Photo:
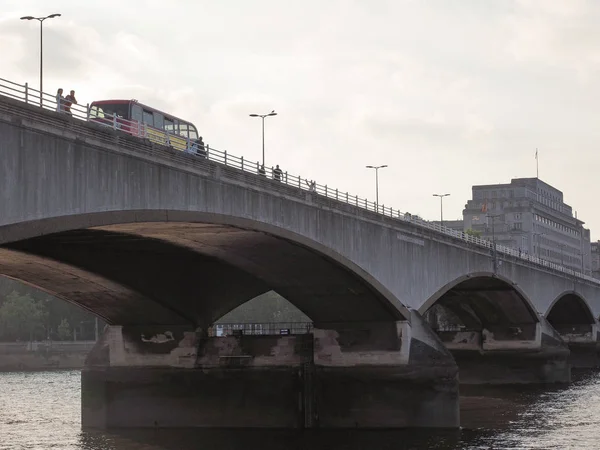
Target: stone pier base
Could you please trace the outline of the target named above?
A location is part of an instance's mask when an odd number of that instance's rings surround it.
[[[87,428],[199,427],[304,428],[304,418],[301,374],[296,368],[283,368],[253,369],[213,368],[205,370],[199,369],[164,368],[109,368],[105,370],[85,369],[82,373],[82,425]]]
[[[395,428],[418,427],[455,428],[459,427],[459,415],[457,367],[449,352],[416,313],[410,322],[318,325],[312,334],[285,336],[257,336],[201,337],[194,332],[182,330],[144,330],[109,327],[90,355],[82,375],[82,427],[88,428],[177,427],[244,428]]]
[[[488,352],[454,351],[452,353],[459,367],[459,378],[461,384],[487,384],[491,385],[522,384],[570,383],[571,379],[571,369],[569,363],[569,352],[565,349],[551,351],[503,351]]]
[[[570,352],[569,361],[572,369],[594,369],[600,367],[600,356],[599,354],[600,350],[598,342],[591,342],[585,343],[573,342],[568,345]]]

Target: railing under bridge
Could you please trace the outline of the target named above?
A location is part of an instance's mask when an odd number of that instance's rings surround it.
[[[431,230],[489,250],[494,258],[497,254],[510,256],[534,264],[561,272],[600,285],[600,280],[583,273],[516,250],[463,232],[454,230],[384,205],[339,190],[287,172],[278,171],[272,167],[262,167],[259,163],[204,145],[199,147],[197,142],[188,139],[184,150],[197,156],[203,158],[261,176],[270,178],[283,184],[307,191],[387,217],[413,224],[419,227]],[[92,116],[89,105],[75,105],[70,106],[70,113],[74,118],[84,121],[92,121],[96,124],[107,127],[160,144],[169,146],[175,141],[181,142],[181,137],[164,132],[158,132],[154,129],[136,121],[131,121],[115,116],[106,116],[100,117]],[[16,99],[25,103],[65,114],[62,105],[58,105],[56,96],[32,88],[26,83],[22,85],[5,79],[0,78],[0,95]]]
[[[308,322],[278,322],[274,323],[215,323],[209,330],[209,336],[220,337],[242,335],[291,335],[308,334],[312,333],[313,327],[312,323]]]

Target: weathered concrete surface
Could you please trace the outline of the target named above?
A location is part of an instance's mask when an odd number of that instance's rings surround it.
[[[536,384],[569,383],[571,379],[570,353],[568,347],[561,336],[541,317],[536,329],[535,340],[528,342],[506,340],[496,341],[494,346],[489,349],[482,348],[478,351],[458,349],[451,351],[459,367],[460,384],[488,384],[492,385],[513,384]]]
[[[432,332],[419,315],[413,312],[410,327],[407,323],[373,324],[340,324],[331,326],[327,329],[314,328],[315,344],[316,393],[319,425],[323,427],[340,428],[354,427],[375,428],[426,427],[454,428],[459,425],[459,398],[456,366],[450,354]]]
[[[89,428],[129,427],[244,427],[297,428],[303,426],[304,419],[302,370],[306,362],[312,359],[312,336],[250,336],[219,338],[205,338],[200,332],[175,326],[166,328],[136,327],[125,328],[113,326],[108,328],[103,337],[88,358],[87,367],[82,373],[82,427]]]
[[[40,258],[31,263],[43,265],[49,258],[69,260],[69,266],[84,266],[78,255],[94,249],[93,241],[99,236],[61,236],[55,247],[42,237],[47,234],[94,228],[113,241],[113,251],[123,245],[160,240],[173,255],[183,248],[223,263],[231,273],[246,273],[240,293],[220,303],[224,282],[217,280],[204,295],[201,310],[188,312],[201,290],[183,283],[181,295],[166,297],[161,286],[152,283],[143,297],[157,309],[167,310],[182,323],[206,325],[216,316],[240,304],[262,289],[274,288],[317,321],[403,320],[409,306],[423,312],[458,284],[470,278],[498,278],[508,283],[530,310],[545,313],[555,299],[565,292],[577,292],[590,306],[595,318],[600,314],[599,286],[503,256],[494,274],[492,256],[485,250],[398,219],[386,218],[337,201],[114,132],[2,98],[0,102],[0,196],[0,242]],[[97,295],[70,299],[88,308],[101,311],[110,323],[126,323],[134,316],[120,308],[140,309],[122,299],[120,289],[93,291]],[[26,270],[26,264],[14,265],[11,254],[0,255],[0,271],[37,285],[42,282],[34,270]],[[51,284],[67,299],[89,281],[83,277],[73,280],[66,271],[55,273]],[[86,266],[84,271],[109,281],[118,275],[106,269],[126,253],[118,250],[113,256],[104,253],[102,267]],[[137,291],[141,274],[134,271],[128,276],[122,275],[117,284]],[[147,251],[145,259],[160,266],[160,257]],[[146,318],[149,323],[159,323],[163,315],[157,313]],[[162,265],[169,283],[176,278]],[[34,244],[22,242],[35,236],[41,237]],[[170,317],[163,324],[178,323]],[[298,270],[297,260],[302,262],[302,270]]]
[[[88,358],[87,367],[82,373],[82,426],[86,428],[131,427],[188,427],[351,428],[459,427],[457,368],[452,357],[414,311],[410,323],[328,324],[328,328],[318,328],[313,335],[279,336],[245,336],[208,339],[199,332],[176,327],[163,328],[109,327]]]
[[[506,323],[502,325],[486,323],[484,315],[478,329],[465,330],[458,316],[442,308],[441,304],[430,310],[426,317],[429,323],[452,354],[458,364],[461,384],[515,384],[538,383],[569,383],[571,363],[569,348],[559,333],[541,315],[536,323],[528,323],[510,326]],[[476,322],[471,322],[470,326],[476,326]]]

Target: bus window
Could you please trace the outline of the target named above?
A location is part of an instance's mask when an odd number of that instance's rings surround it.
[[[171,119],[165,118],[164,121],[164,128],[168,133],[173,134],[174,132],[174,121]]]
[[[153,114],[151,111],[143,110],[143,123],[150,126],[154,126],[153,115]]]
[[[154,112],[154,127],[162,130],[164,127],[164,118],[162,114],[157,112]]]
[[[131,119],[138,122],[142,122],[142,116],[143,118],[142,110],[141,106],[137,104],[133,104],[132,106],[132,110]]]
[[[128,104],[103,104],[95,105],[93,104],[90,109],[90,116],[93,118],[111,118],[114,114],[118,117],[128,118]]]
[[[194,126],[190,124],[189,127],[189,136],[190,140],[194,140],[198,139],[198,134],[196,129],[195,126]]]
[[[180,123],[179,126],[179,135],[187,139],[188,137],[188,124],[184,123]]]

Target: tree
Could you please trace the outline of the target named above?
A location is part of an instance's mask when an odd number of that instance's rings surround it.
[[[29,295],[20,295],[18,292],[14,291],[7,295],[0,309],[0,337],[4,340],[32,340],[40,337],[44,338],[44,325],[47,319],[47,312],[43,304],[35,300]]]
[[[58,338],[61,340],[67,340],[71,338],[71,328],[67,319],[63,318],[59,325],[57,329]]]
[[[471,236],[478,237],[478,238],[482,236],[482,235],[481,231],[477,231],[472,229],[467,229],[465,232],[466,234]]]
[[[78,306],[63,300],[54,297],[47,293],[28,285],[0,276],[0,308],[14,290],[19,295],[27,295],[40,304],[47,313],[45,316],[44,325],[46,331],[43,333],[39,332],[40,337],[49,337],[52,339],[58,339],[58,328],[62,320],[66,319],[70,326],[70,331],[73,332],[74,327],[79,324],[79,329],[76,337],[83,339],[94,339],[95,335],[94,324],[95,318],[93,314]],[[6,340],[10,340],[3,327],[0,326],[0,339]],[[99,322],[99,328],[102,329],[104,322]]]

